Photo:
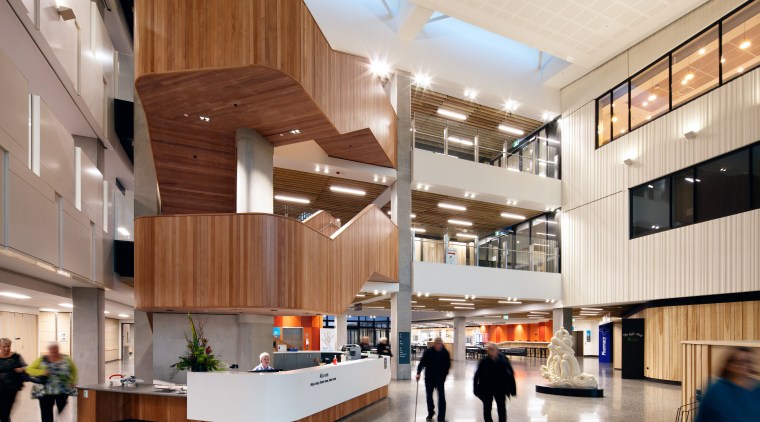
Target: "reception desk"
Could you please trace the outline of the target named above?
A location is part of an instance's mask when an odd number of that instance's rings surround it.
[[[375,359],[365,359],[276,373],[224,372],[188,373],[187,418],[195,420],[233,422],[254,420],[271,421],[334,421],[386,397],[391,376],[389,359],[384,357]]]

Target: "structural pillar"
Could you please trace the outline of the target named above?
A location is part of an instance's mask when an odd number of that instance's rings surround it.
[[[336,347],[339,349],[344,345],[348,343],[347,332],[347,314],[343,314],[335,315],[336,342]],[[389,338],[389,343],[391,340]]]
[[[466,356],[466,333],[465,335],[466,327],[466,318],[461,316],[457,317],[454,317],[453,322],[454,329],[453,356],[452,355],[453,360],[465,360]]]
[[[72,346],[72,357],[78,370],[78,385],[84,385],[96,384],[105,382],[105,319],[104,315],[105,305],[104,290],[96,288],[74,287],[72,293],[73,310],[72,315],[72,332],[71,336]]]
[[[391,333],[394,338],[390,339],[393,356],[391,368],[392,379],[411,379],[411,314],[413,240],[411,229],[412,143],[411,120],[411,79],[408,73],[397,72],[394,77],[391,97],[398,117],[397,132],[397,179],[392,188],[391,201],[392,220],[398,227],[398,271],[399,291],[391,296]]]
[[[239,128],[236,132],[237,160],[237,183],[236,196],[237,200],[236,211],[240,213],[250,212],[273,213],[273,157],[274,147],[268,140],[250,128]]]
[[[252,369],[259,364],[259,355],[263,352],[270,352],[274,349],[273,344],[273,331],[274,317],[270,316],[242,314],[238,316],[238,344],[237,363],[242,370]]]
[[[150,384],[155,379],[153,365],[153,314],[135,310],[134,315],[134,375],[145,382]]]
[[[557,332],[560,328],[564,327],[569,333],[572,333],[572,308],[554,308],[553,311],[553,331],[552,335]]]

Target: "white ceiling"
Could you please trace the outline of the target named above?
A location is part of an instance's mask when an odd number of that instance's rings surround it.
[[[435,81],[432,89],[462,98],[464,88],[474,88],[480,92],[477,102],[498,108],[509,98],[521,104],[516,113],[540,120],[546,112],[552,117],[560,112],[559,89],[700,5],[707,0],[391,0],[304,0],[334,49],[372,58],[386,59],[395,67],[406,71],[428,73]]]

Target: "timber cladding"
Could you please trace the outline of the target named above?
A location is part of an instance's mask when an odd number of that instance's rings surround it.
[[[367,59],[333,51],[302,0],[136,0],[135,68],[137,93],[146,117],[165,213],[234,212],[234,184],[227,183],[235,178],[235,129],[245,127],[254,129],[276,146],[314,140],[329,156],[387,167],[396,166],[396,115],[380,81],[369,73]],[[199,200],[192,203],[182,202],[189,192]],[[203,174],[211,165],[214,169],[214,174]]]
[[[645,319],[645,377],[669,381],[682,381],[684,361],[683,341],[736,341],[760,339],[760,301],[746,301],[744,302],[734,302],[661,307],[646,309],[630,317]]]
[[[135,300],[137,309],[150,312],[155,311],[276,314],[282,312],[289,314],[315,313],[340,314],[346,310],[366,281],[377,275],[397,281],[398,267],[398,229],[378,207],[370,205],[330,237],[294,219],[268,214],[239,214],[185,215],[142,217],[135,220]]]

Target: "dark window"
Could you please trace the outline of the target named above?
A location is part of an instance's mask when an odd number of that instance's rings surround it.
[[[610,142],[611,138],[611,131],[612,127],[611,122],[611,93],[608,93],[597,100],[597,147],[600,147]]]
[[[745,149],[697,166],[693,181],[696,189],[696,214],[699,222],[705,221],[743,212],[750,209],[750,200],[749,149]]]
[[[760,208],[760,144],[752,149],[752,159],[753,179],[752,183],[753,189],[752,198],[753,196],[753,208]]]
[[[631,237],[637,237],[643,235],[657,232],[669,228],[670,224],[670,193],[669,178],[666,177],[635,188],[631,189]]]
[[[673,214],[673,218],[672,227],[674,228],[694,223],[694,169],[693,167],[677,173],[672,176]]]

